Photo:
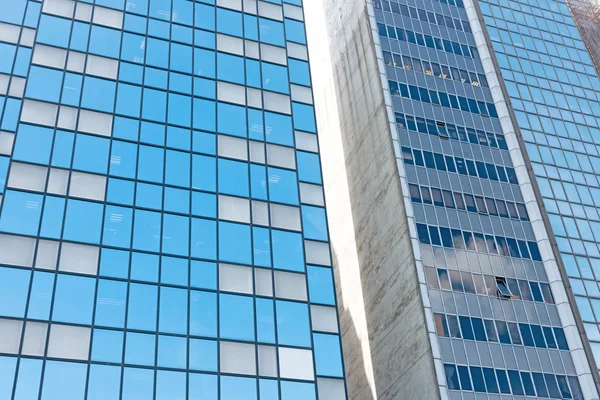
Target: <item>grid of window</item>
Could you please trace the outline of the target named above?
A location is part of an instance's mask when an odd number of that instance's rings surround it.
[[[566,4],[561,1],[511,1],[502,4],[502,12],[498,15],[499,5],[493,1],[482,2],[481,7],[526,146],[549,217],[576,300],[597,364],[600,360],[600,333],[599,329],[600,299],[598,265],[600,232],[597,198],[599,193],[598,175],[600,171],[597,144],[600,121],[598,117],[600,110],[600,82]]]
[[[303,15],[301,0],[227,1],[149,0],[47,1],[0,1],[0,32],[0,298],[0,399],[137,399],[274,400],[346,399],[345,386]]]
[[[474,41],[468,30],[458,31],[451,26],[431,26],[427,12],[438,13],[466,21],[466,13],[462,10],[427,2],[419,4],[414,18],[410,13],[411,2],[382,2],[374,5],[399,137],[398,151],[402,156],[406,174],[416,222],[416,230],[428,285],[431,307],[435,314],[442,362],[447,363],[446,376],[451,399],[470,399],[474,396],[468,392],[560,398],[583,398],[558,313],[511,161],[489,89],[477,53],[464,50],[473,48]],[[446,45],[433,39],[441,36],[447,39]],[[423,9],[427,18],[420,18],[418,9]],[[459,369],[463,375],[463,382],[457,379]],[[401,12],[407,6],[408,14]]]

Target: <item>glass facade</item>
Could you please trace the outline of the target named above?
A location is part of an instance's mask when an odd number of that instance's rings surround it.
[[[110,0],[84,1],[60,0],[0,0],[0,399],[86,400],[346,400],[332,269],[301,0]]]
[[[544,398],[583,399],[596,390],[581,385],[577,365],[587,361],[572,357],[567,331],[550,283],[558,278],[548,276],[524,196],[510,152],[501,119],[486,75],[491,67],[482,62],[473,32],[481,27],[471,25],[467,9],[474,4],[469,0],[420,1],[404,0],[372,0],[398,135],[396,154],[401,158],[416,223],[416,234],[425,275],[446,387],[451,400]],[[594,144],[600,113],[596,90],[600,84],[566,5],[561,1],[483,1],[479,3],[516,114],[563,256],[590,340],[600,339],[594,315],[600,311],[599,289],[595,277],[600,270],[600,255],[594,234],[600,234],[600,218],[593,199],[598,197],[600,184],[594,175],[599,153]]]

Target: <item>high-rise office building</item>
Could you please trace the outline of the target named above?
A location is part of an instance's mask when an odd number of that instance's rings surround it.
[[[0,0],[0,400],[306,400],[346,398],[338,322],[302,6],[302,0],[83,0]]]
[[[598,367],[600,363],[600,180],[600,82],[568,7],[564,0],[324,0],[323,5],[306,5],[311,61],[325,72],[313,76],[327,201],[337,207],[329,212],[349,399],[520,399],[529,398],[598,399]]]

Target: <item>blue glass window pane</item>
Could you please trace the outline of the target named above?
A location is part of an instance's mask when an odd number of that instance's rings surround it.
[[[316,133],[316,124],[314,112],[314,107],[308,105],[297,103],[292,103],[293,117],[294,125],[295,129],[309,132]]]
[[[217,352],[217,342],[212,340],[190,339],[189,361],[190,360],[189,368],[195,370],[215,372],[217,371],[217,365],[218,361]]]
[[[103,244],[106,245],[124,248],[130,248],[132,227],[132,218],[133,212],[131,208],[120,207],[107,205],[105,212]]]
[[[243,36],[242,29],[242,14],[237,12],[232,11],[220,8],[217,8],[217,32],[224,33],[230,35],[241,37]]]
[[[70,33],[71,33],[71,21],[63,18],[60,18],[43,14],[40,19],[39,27],[37,33],[37,42],[53,45],[65,48],[68,46]]]
[[[218,102],[218,132],[243,137],[247,137],[246,126],[247,128],[246,119],[246,108],[238,106]]]
[[[156,330],[156,321],[157,317],[156,313],[157,309],[157,296],[158,292],[156,286],[141,284],[137,284],[131,283],[130,288],[128,306],[128,313],[127,328],[154,331]]]
[[[194,48],[194,74],[200,76],[211,78],[215,78],[216,74],[215,56],[215,52],[209,50]]]
[[[24,317],[25,308],[31,275],[31,271],[4,267],[0,267],[0,315],[20,318]],[[32,289],[32,297],[39,293],[35,285]]]
[[[283,27],[282,23],[262,18],[259,18],[259,23],[260,39],[262,42],[271,44],[279,46],[285,46],[284,40]]]
[[[207,154],[216,155],[216,136],[213,134],[202,132],[193,131],[193,151]]]
[[[193,172],[192,179],[192,188],[213,192],[216,191],[216,159],[212,157],[193,155],[192,162],[192,168]]]
[[[217,278],[216,265],[215,263],[199,261],[191,260],[190,286],[194,287],[206,289],[216,289]]]
[[[212,218],[216,218],[216,196],[212,194],[197,192],[192,192],[192,214],[200,216]]]
[[[182,372],[166,371],[159,370],[157,373],[156,394],[156,400],[163,400],[186,399],[186,374]]]
[[[11,398],[12,392],[13,383],[16,370],[16,363],[17,359],[13,357],[0,357],[0,395],[7,399]]]
[[[75,147],[73,164],[73,168],[96,173],[106,174],[108,166],[110,140],[103,138],[81,134],[77,134],[75,142]]]
[[[220,324],[220,338],[238,340],[254,340],[254,312],[253,299],[249,297],[235,295],[219,294],[220,308],[219,320]]]
[[[135,215],[134,234],[133,247],[140,250],[154,251],[157,252],[160,246],[159,238],[161,237],[160,233],[161,231],[161,217],[159,213],[141,210],[136,210]]]
[[[274,268],[295,271],[304,271],[304,258],[302,238],[300,234],[276,230],[272,230],[272,236],[273,258]]]
[[[61,103],[71,105],[76,107],[79,106],[82,85],[83,83],[83,77],[77,74],[67,73],[65,76],[62,95],[61,96]]]
[[[155,362],[154,360],[155,356],[156,336],[154,335],[130,332],[127,332],[126,337],[126,341],[125,362],[129,364],[140,365],[153,366]]]
[[[254,265],[257,266],[271,267],[271,255],[270,234],[269,230],[264,228],[252,227],[253,235],[253,245],[254,261]]]
[[[37,399],[39,394],[41,373],[42,373],[42,360],[22,358],[20,362],[18,377],[15,390],[15,400]],[[10,390],[12,390],[12,381],[10,381]],[[10,394],[6,397],[10,399]],[[0,393],[3,391],[0,388]]]
[[[244,59],[240,57],[235,56],[223,53],[217,53],[217,79],[232,82],[244,85]]]
[[[248,164],[246,163],[223,159],[219,159],[218,163],[219,191],[220,193],[237,195],[247,197],[249,196],[248,173]]]
[[[196,4],[195,9],[195,13],[194,26],[200,28],[215,31],[215,8],[207,5],[200,4]]]
[[[256,301],[257,340],[261,342],[271,343],[275,343],[274,309],[274,305],[272,300],[257,298]]]
[[[285,23],[286,39],[289,41],[301,43],[306,45],[306,38],[304,30],[304,24],[301,22],[289,19],[285,19]]]
[[[142,116],[143,118],[158,122],[166,122],[166,111],[167,97],[165,92],[148,88],[144,88],[143,95],[144,97],[142,105]]]
[[[251,191],[251,197],[255,199],[267,200],[266,174],[266,168],[263,166],[251,164],[250,167]]]
[[[159,210],[162,208],[163,188],[164,187],[156,185],[137,182],[136,199],[136,206],[141,207],[154,209]]]
[[[285,345],[307,347],[311,346],[310,330],[308,308],[307,304],[283,301],[276,301],[277,322],[278,344]]]
[[[294,139],[291,118],[288,116],[266,112],[265,113],[265,123],[267,135],[266,136],[266,141],[272,143],[280,144],[290,146],[294,146]]]
[[[72,33],[69,47],[73,50],[77,50],[83,52],[87,50],[89,35],[90,37],[90,25],[86,23],[78,22],[74,22],[73,25]],[[98,41],[96,39],[95,46],[102,48],[102,44],[97,43]]]
[[[216,337],[217,333],[217,301],[216,294],[207,292],[197,291],[190,291],[190,335],[201,336]]]
[[[315,385],[311,383],[292,382],[286,381],[281,381],[281,389],[282,399],[287,400],[316,400]]]
[[[36,271],[34,273],[28,310],[27,315],[28,318],[44,320],[48,320],[50,315],[51,298],[54,288],[54,282],[55,274]],[[25,302],[23,297],[26,292],[22,285],[26,284],[22,281],[15,284],[20,288],[19,295],[14,294],[9,291],[2,290],[2,293],[9,293],[13,307],[22,307],[23,311]],[[0,310],[1,314],[5,315],[6,311]],[[7,281],[2,278],[2,282],[12,282],[9,280]]]
[[[158,256],[156,255],[144,253],[132,252],[131,269],[131,280],[138,280],[150,282],[158,282],[159,260]]]
[[[289,63],[290,79],[291,83],[294,83],[307,86],[311,86],[310,78],[309,65],[307,62],[291,59],[289,59]]]
[[[298,176],[301,181],[313,183],[320,184],[322,183],[321,178],[321,172],[319,156],[318,154],[308,153],[300,151],[297,151]]]
[[[343,377],[341,355],[339,337],[336,335],[318,334],[313,334],[316,369],[316,374],[337,377]]]
[[[133,368],[124,368],[122,395],[122,400],[154,400],[154,371],[150,370]]]
[[[96,25],[92,25],[90,38],[89,51],[92,53],[108,57],[117,58],[119,57],[119,53],[121,40],[121,31],[102,27]]]
[[[13,158],[19,160],[48,165],[50,157],[50,152],[52,145],[53,133],[51,129],[22,124],[18,128],[13,154]]]
[[[164,207],[165,211],[169,211],[173,212],[189,214],[189,208],[190,192],[186,190],[171,188],[166,186],[165,190],[165,194]]]
[[[83,88],[82,107],[90,108],[91,109],[110,113],[113,112],[116,87],[116,83],[112,81],[87,76],[85,79]]]
[[[7,73],[12,73],[13,64],[15,59],[16,51],[16,46],[4,43],[0,43],[0,55],[3,55],[0,59],[0,72]]]
[[[82,324],[91,324],[92,320],[92,313],[94,302],[94,297],[96,284],[96,280],[92,278],[59,274],[57,279],[52,317],[52,321],[66,322]]]
[[[335,305],[335,299],[332,271],[330,268],[310,266],[307,267],[308,279],[308,283],[309,295],[311,303],[318,303],[331,305]]]
[[[187,286],[188,278],[188,261],[182,258],[166,257],[162,257],[161,272],[161,283],[172,284],[174,285]]]
[[[79,400],[85,397],[87,369],[87,364],[54,361],[47,361],[44,374],[44,383],[42,391],[42,399]]]
[[[216,259],[216,223],[215,221],[192,218],[192,236],[191,241],[192,245],[191,252],[192,257],[214,260]]]
[[[188,96],[171,93],[169,93],[168,102],[169,100],[169,106],[168,123],[187,127],[191,127],[191,120],[192,114],[191,110],[192,104],[192,98]]]
[[[238,377],[220,376],[221,392],[220,400],[257,400],[257,390],[256,385],[257,383],[255,378],[246,378]]]
[[[118,90],[116,106],[116,113],[123,114],[132,117],[140,118],[141,102],[141,96],[142,92],[140,87],[126,84],[122,83],[118,83]]]
[[[302,214],[302,220],[305,238],[325,241],[328,240],[327,226],[325,214],[325,209],[319,207],[305,206],[301,206]]]
[[[95,244],[99,243],[101,230],[103,206],[101,204],[69,199],[67,205],[67,209],[65,221],[64,235],[64,239]]]
[[[8,190],[5,194],[3,201],[2,215],[0,217],[0,230],[8,232],[31,235],[37,235],[40,221],[43,196],[29,193]]]
[[[278,381],[275,380],[259,379],[259,395],[261,400],[279,400]],[[288,394],[291,396],[300,392],[295,391],[295,392]],[[289,382],[284,382],[287,383]]]
[[[187,291],[183,289],[165,287],[161,287],[160,294],[160,309],[159,330],[163,332],[184,334],[187,333]]]
[[[62,84],[63,72],[36,66],[32,66],[29,74],[26,95],[33,98],[58,103]]]
[[[112,366],[92,364],[90,367],[90,374],[89,378],[87,400],[96,400],[115,399],[119,398],[121,378],[121,368],[117,366]]]
[[[289,89],[288,72],[286,67],[285,67],[263,62],[261,63],[262,67],[262,75],[263,89],[269,90],[282,93],[289,94]]]
[[[110,175],[129,178],[135,178],[137,157],[137,150],[138,146],[135,144],[117,140],[113,140],[111,145],[112,149],[110,161]]]
[[[166,155],[166,161],[165,182],[171,185],[183,187],[190,187],[190,154],[182,152],[170,150],[167,150]]]
[[[119,328],[123,328],[125,323],[125,307],[127,295],[127,283],[110,280],[100,279],[98,283],[98,292],[96,302],[95,321],[95,325]]]
[[[94,329],[93,335],[92,352],[91,359],[94,361],[120,363],[122,358],[123,342],[124,335],[122,331],[110,330]]]
[[[4,10],[0,17],[0,21],[6,22],[19,25],[23,22],[23,18],[25,14],[25,9],[28,2],[24,0],[10,1],[6,0],[2,0],[0,3],[0,8]]]
[[[164,214],[163,229],[162,251],[168,254],[187,256],[189,252],[188,250],[189,242],[189,217],[185,217],[168,214]]]
[[[217,400],[218,386],[217,375],[193,374],[189,373],[189,380],[188,384],[189,388],[189,398],[196,398],[204,400]]]
[[[296,172],[269,167],[268,170],[269,180],[269,192],[270,200],[272,201],[289,204],[296,205],[298,204],[298,186]]]
[[[185,369],[186,368],[187,354],[187,342],[186,338],[173,336],[159,335],[158,340],[158,366],[161,367]]]
[[[66,199],[52,196],[47,196],[45,200],[44,209],[40,233],[41,236],[50,238],[59,239],[61,235]]]
[[[232,223],[223,222],[219,222],[219,257],[220,261],[224,261],[245,264],[251,264],[251,249],[250,226]]]

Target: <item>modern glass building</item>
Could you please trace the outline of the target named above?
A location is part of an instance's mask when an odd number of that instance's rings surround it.
[[[87,1],[57,0],[0,0],[0,400],[345,400],[346,395],[311,83],[301,0],[109,0]]]
[[[399,215],[394,241],[386,234],[377,238],[403,257],[394,259],[380,258],[377,268],[363,254],[364,235],[378,235],[374,227],[369,231],[355,224],[356,257],[350,256],[336,267],[343,282],[352,279],[352,271],[344,271],[345,265],[356,263],[358,285],[366,299],[392,298],[397,312],[367,306],[366,317],[353,319],[357,332],[364,330],[372,337],[384,325],[413,326],[389,329],[387,338],[365,341],[344,332],[343,339],[350,394],[360,390],[364,399],[392,398],[388,392],[394,390],[400,398],[436,398],[457,400],[546,398],[567,399],[599,399],[600,332],[600,81],[566,3],[562,0],[356,0],[345,10],[341,1],[325,0],[324,21],[329,38],[330,66],[335,84],[316,90],[317,107],[333,93],[345,97],[336,108],[343,127],[330,137],[344,144],[343,155],[359,154],[363,165],[376,164],[379,168],[367,171],[368,179],[387,183],[385,191],[355,177],[360,168],[347,161],[349,207],[353,216],[368,211],[373,217]],[[393,284],[379,283],[377,296],[365,275],[375,268],[393,280],[398,275],[415,282],[409,293],[398,291]],[[359,104],[366,111],[360,114],[373,128],[360,127],[373,146],[356,145],[356,134],[348,124]],[[348,241],[330,215],[333,249]],[[355,199],[354,186],[379,191],[361,202]],[[331,117],[318,114],[319,123],[332,124]],[[363,391],[355,382],[370,382],[370,391]],[[382,371],[383,367],[397,369],[393,377]],[[346,308],[361,307],[343,297]],[[333,165],[324,177],[334,176],[338,167]],[[329,148],[323,150],[324,165],[328,165]],[[355,373],[358,364],[363,367],[365,377]]]

